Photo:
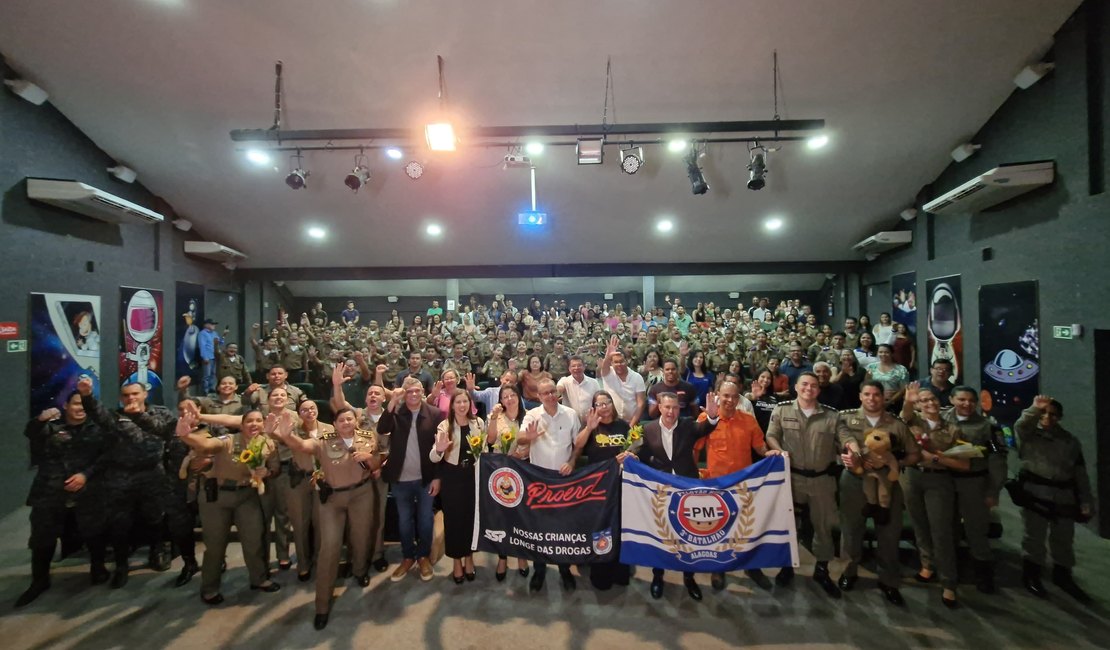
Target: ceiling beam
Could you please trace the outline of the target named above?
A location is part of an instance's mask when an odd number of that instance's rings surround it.
[[[866,265],[864,261],[841,261],[747,262],[721,263],[684,263],[662,264],[649,263],[532,265],[370,267],[266,268],[240,268],[235,272],[245,280],[315,281],[474,278],[523,278],[594,277],[647,275],[658,276],[685,275],[764,275],[862,272]]]
[[[598,137],[643,135],[680,136],[699,134],[756,133],[778,134],[784,132],[815,131],[825,128],[824,119],[807,119],[803,120],[761,120],[739,121],[571,125],[491,126],[461,129],[467,138],[562,137]],[[231,139],[236,142],[336,141],[341,140],[423,140],[422,129],[404,128],[361,128],[355,129],[284,130],[260,129],[237,129],[230,132]]]

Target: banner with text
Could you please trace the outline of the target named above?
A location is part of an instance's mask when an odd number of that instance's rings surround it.
[[[575,564],[615,561],[620,507],[620,465],[614,460],[589,465],[567,476],[500,454],[482,454],[477,479],[478,515],[475,519],[474,546],[479,550],[548,563]]]
[[[699,480],[663,473],[631,459],[625,461],[622,482],[621,544],[620,559],[626,564],[692,572],[716,572],[773,567],[799,566],[788,461],[784,456],[772,456],[738,472],[717,479]]]

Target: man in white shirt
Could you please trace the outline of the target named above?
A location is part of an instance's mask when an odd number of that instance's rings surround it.
[[[601,390],[600,385],[596,379],[585,375],[585,363],[582,357],[576,355],[569,358],[569,374],[558,381],[557,388],[560,397],[561,403],[574,409],[580,420],[584,421],[591,408],[594,394]]]
[[[646,404],[646,386],[642,376],[628,367],[624,354],[620,350],[620,340],[613,335],[602,359],[598,362],[598,374],[605,389],[611,394],[618,417],[627,421],[630,426],[635,426],[643,415]]]
[[[548,378],[537,383],[541,406],[528,411],[523,419],[518,439],[523,442],[530,442],[530,462],[537,466],[556,471],[565,476],[573,470],[577,455],[574,446],[575,438],[582,428],[576,410],[559,403],[558,391],[554,382]],[[534,561],[534,573],[529,587],[532,592],[539,591],[544,585],[546,574],[546,563]],[[575,579],[570,570],[570,565],[558,565],[564,590],[571,591],[576,587]]]

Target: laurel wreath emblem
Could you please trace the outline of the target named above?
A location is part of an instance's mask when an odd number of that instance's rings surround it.
[[[668,547],[671,553],[676,554],[690,551],[689,546],[676,537],[668,523],[667,512],[667,504],[669,496],[669,491],[665,485],[660,484],[652,499],[652,508],[658,535],[662,544]]]
[[[741,506],[741,510],[738,523],[734,528],[733,533],[728,542],[731,550],[739,552],[753,534],[755,521],[754,506],[754,494],[742,483],[732,492]]]

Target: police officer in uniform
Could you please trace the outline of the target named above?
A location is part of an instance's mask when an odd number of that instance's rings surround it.
[[[955,608],[958,581],[955,534],[953,525],[955,496],[954,472],[967,472],[970,467],[970,459],[945,456],[943,452],[955,445],[960,435],[959,429],[954,423],[942,421],[940,403],[934,392],[914,381],[907,388],[901,414],[902,418],[921,447],[920,464],[907,468],[900,478],[908,511],[914,530],[921,568],[915,579],[923,583],[933,582],[938,573],[942,590],[942,603],[949,608]]]
[[[368,566],[369,536],[374,502],[371,482],[373,473],[381,464],[374,432],[358,429],[356,416],[352,410],[345,408],[336,413],[333,431],[316,440],[299,438],[292,433],[293,419],[289,413],[271,414],[267,419],[267,426],[277,438],[297,452],[314,456],[324,476],[319,483],[321,543],[317,565],[314,627],[320,631],[327,626],[335,580],[338,573],[339,557],[346,527],[350,526],[351,563],[356,583],[363,587],[369,586]]]
[[[841,458],[847,470],[861,464],[865,469],[886,471],[888,467],[901,467],[915,464],[920,460],[919,446],[904,423],[885,410],[882,384],[875,381],[866,381],[861,384],[860,394],[861,408],[840,412],[838,423],[838,442],[845,451]],[[849,563],[838,582],[841,591],[851,591],[858,579],[858,567],[861,561],[866,521],[864,513],[866,501],[864,495],[862,477],[851,471],[844,471],[840,476],[839,488],[842,546],[849,559]],[[889,518],[883,522],[875,521],[879,566],[879,587],[889,603],[901,606],[905,603],[897,587],[901,580],[898,549],[902,528],[903,496],[899,484],[893,484],[891,488]],[[874,428],[891,434],[891,451],[882,458],[872,454],[861,455],[866,434]]]
[[[965,534],[975,566],[977,589],[983,593],[994,593],[992,553],[989,542],[990,510],[998,504],[998,497],[1007,473],[1007,453],[1005,445],[993,429],[990,422],[978,412],[977,391],[967,386],[957,386],[952,389],[950,397],[953,407],[942,412],[944,420],[959,427],[961,440],[983,449],[984,457],[971,459],[970,471],[954,473],[958,512],[963,522]]]
[[[208,605],[219,605],[224,599],[220,591],[221,571],[232,524],[236,526],[252,589],[271,593],[280,590],[281,585],[268,579],[263,552],[264,535],[261,506],[257,489],[250,484],[252,478],[259,480],[279,470],[272,440],[266,440],[267,457],[265,465],[253,470],[238,459],[255,437],[263,435],[263,415],[255,409],[242,415],[240,432],[211,436],[199,422],[195,409],[185,407],[175,426],[176,435],[192,449],[213,457],[213,466],[205,485],[205,494],[199,505],[205,551],[201,573],[201,598]]]
[[[828,564],[834,557],[832,530],[837,518],[836,491],[838,468],[836,461],[838,447],[837,433],[838,415],[836,411],[820,404],[817,400],[820,389],[816,375],[808,371],[800,374],[795,386],[797,399],[776,405],[771,415],[766,438],[768,448],[789,454],[792,492],[795,503],[806,506],[810,523],[814,530],[812,551],[816,559],[813,578],[831,598],[841,598],[841,592],[829,575]],[[776,577],[776,583],[782,586],[789,585],[794,577],[794,567],[784,567]]]
[[[311,455],[289,450],[291,455],[289,466],[283,466],[282,476],[277,481],[278,489],[286,493],[284,497],[287,506],[297,558],[298,579],[305,583],[310,579],[314,553],[311,549],[309,534],[315,523],[318,541],[319,534],[319,506],[311,478],[315,470],[315,459]],[[313,400],[303,400],[298,408],[300,423],[294,430],[294,434],[303,439],[318,439],[334,432],[334,427],[318,420],[318,407]],[[283,449],[289,448],[282,444]]]
[[[128,576],[129,537],[136,514],[146,527],[150,543],[150,566],[156,570],[165,570],[169,568],[160,557],[162,523],[166,503],[170,497],[163,465],[165,442],[173,438],[176,419],[165,407],[146,405],[147,391],[142,383],[129,383],[121,388],[122,409],[111,412],[92,395],[91,379],[81,379],[77,386],[84,410],[102,430],[105,440],[105,450],[96,462],[95,471],[102,480],[106,505],[106,527],[110,532],[116,568],[111,579],[111,588],[119,588],[126,584]]]
[[[31,534],[29,542],[32,558],[32,583],[16,602],[15,607],[22,607],[33,601],[50,587],[50,566],[58,539],[63,537],[67,516],[74,507],[79,531],[85,538],[90,549],[90,577],[93,584],[101,584],[109,578],[104,565],[105,547],[101,534],[100,505],[92,500],[96,486],[89,484],[95,462],[100,452],[101,438],[98,426],[88,419],[82,405],[81,395],[75,392],[65,401],[64,414],[56,408],[47,409],[27,424],[24,432],[30,443],[31,465],[38,469],[26,502],[31,508]]]
[[[1085,602],[1090,598],[1075,582],[1072,575],[1075,558],[1073,547],[1075,520],[1086,521],[1093,514],[1093,496],[1080,442],[1058,424],[1064,413],[1061,403],[1045,395],[1038,395],[1015,424],[1021,467],[1018,479],[1025,497],[1022,513],[1024,527],[1023,548],[1023,583],[1030,592],[1044,598],[1046,593],[1040,578],[1041,569],[1046,563],[1046,538],[1051,552],[1053,564],[1053,582],[1071,596]]]

